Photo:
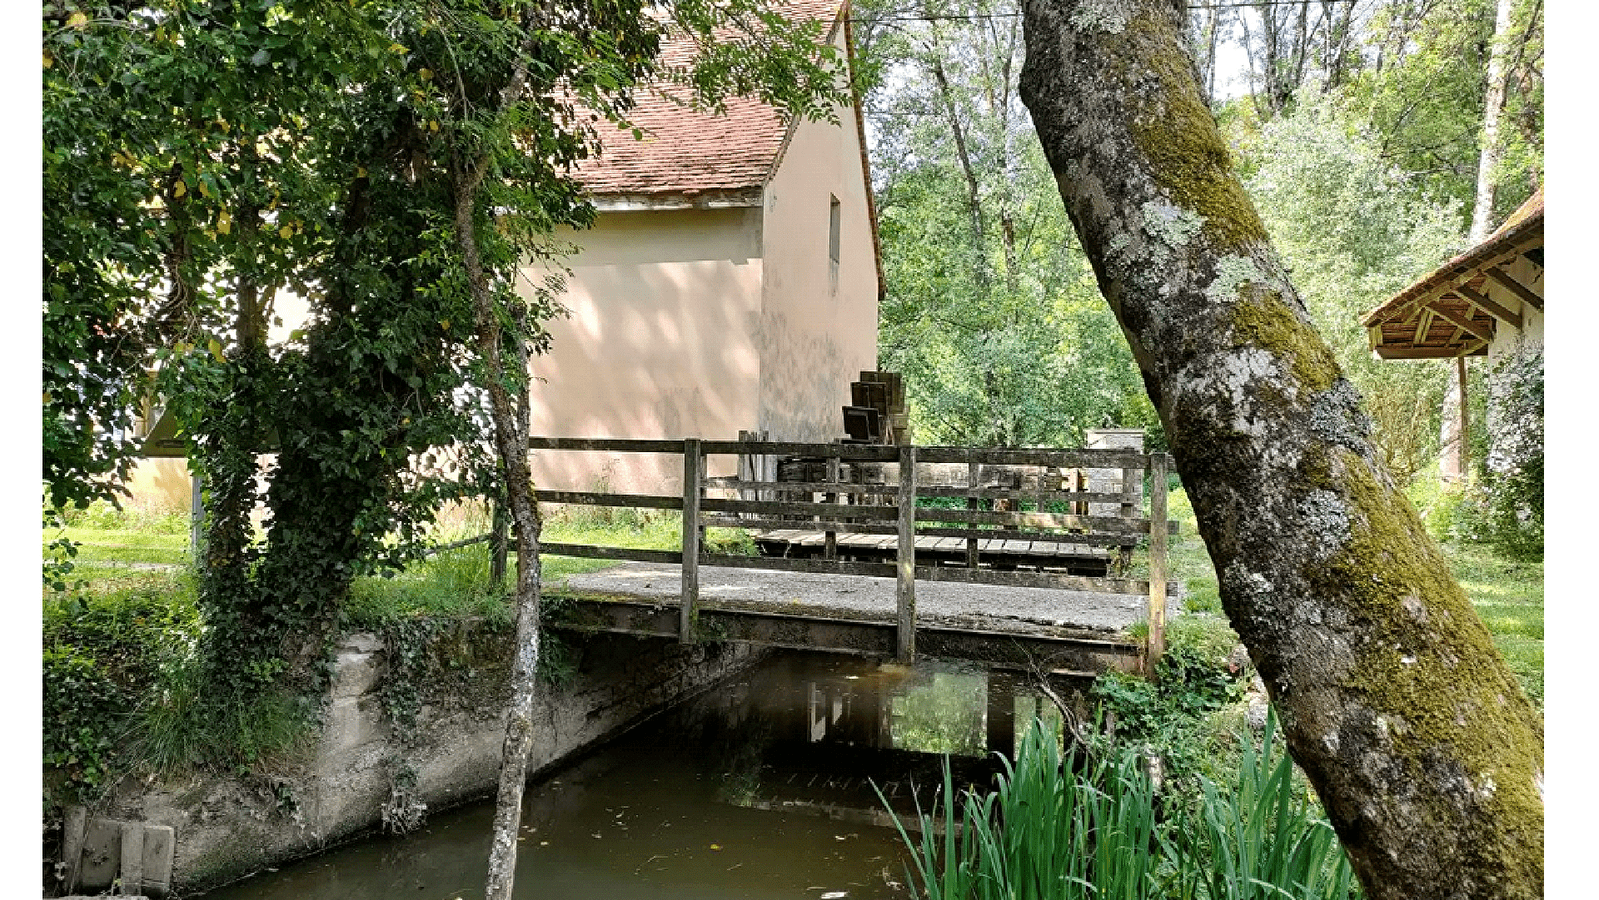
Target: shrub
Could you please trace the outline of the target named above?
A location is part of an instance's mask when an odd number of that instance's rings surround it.
[[[91,655],[71,646],[46,647],[43,656],[43,763],[46,770],[46,799],[62,803],[81,802],[94,796],[106,783],[118,739],[126,725],[130,701],[128,693],[107,675]]]

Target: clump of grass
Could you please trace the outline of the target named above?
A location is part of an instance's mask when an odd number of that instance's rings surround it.
[[[1203,801],[1193,813],[1166,814],[1141,754],[1128,746],[1087,759],[1061,752],[1054,735],[1035,720],[1023,737],[1013,763],[1005,757],[993,791],[966,790],[957,795],[946,758],[942,799],[929,814],[917,809],[919,833],[914,839],[896,815],[895,824],[911,856],[909,877],[929,900],[1086,900],[1110,896],[1130,900],[1264,900],[1275,896],[1312,900],[1349,900],[1361,896],[1347,858],[1318,806],[1305,795],[1294,777],[1292,761],[1276,747],[1274,720],[1269,716],[1262,745],[1246,749],[1236,778],[1224,784],[1203,781]]]

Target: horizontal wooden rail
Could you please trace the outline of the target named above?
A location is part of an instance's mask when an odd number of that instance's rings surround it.
[[[833,457],[842,459],[875,462],[895,462],[898,458],[898,452],[895,446],[780,442],[703,441],[701,445],[703,452],[709,455],[734,455],[749,454],[767,456],[776,455],[824,458]]]
[[[726,478],[711,478],[706,480],[706,487],[725,490],[785,491],[799,493],[830,493],[891,496],[898,495],[898,485],[866,484],[843,482],[784,482],[742,481]]]
[[[1136,546],[1140,538],[1134,534],[1092,534],[1088,533],[1028,531],[1001,529],[918,527],[915,533],[917,537],[959,538],[981,540],[1016,540],[1058,544],[1106,547]],[[800,530],[809,532],[832,531],[842,534],[894,535],[899,531],[896,525],[819,520],[751,519],[725,515],[701,517],[702,524],[712,527],[756,529],[777,531]]]
[[[956,522],[974,524],[1015,525],[1045,528],[1077,529],[1122,534],[1144,534],[1150,530],[1149,519],[1125,518],[1025,512],[998,512],[929,508],[917,508],[914,515],[917,521]],[[1175,531],[1177,523],[1167,522],[1168,530]]]
[[[1000,449],[945,447],[917,447],[917,460],[922,463],[976,463],[988,465],[1025,465],[1064,468],[1114,469],[1119,468],[1147,468],[1149,455],[1123,450],[1064,449]]]
[[[580,505],[609,506],[637,508],[648,508],[680,510],[684,507],[682,497],[659,495],[641,495],[544,490],[537,490],[535,496],[538,502]]]
[[[561,438],[533,437],[528,440],[528,450],[553,450],[631,452],[681,454],[684,447],[684,441],[658,440]]]
[[[794,501],[769,501],[705,498],[700,505],[702,510],[710,512],[808,516],[825,516],[839,519],[893,521],[898,517],[897,508],[892,506],[850,505]]]
[[[682,563],[683,556],[680,551],[653,550],[559,543],[541,542],[541,553],[557,556],[635,561],[674,564]]]

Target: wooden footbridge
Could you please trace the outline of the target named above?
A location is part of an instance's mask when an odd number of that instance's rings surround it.
[[[665,495],[539,490],[539,502],[682,511],[681,549],[666,551],[544,542],[545,554],[615,560],[618,566],[546,587],[569,602],[553,626],[677,637],[681,641],[728,640],[913,660],[918,653],[1056,673],[1092,674],[1109,669],[1144,671],[1162,651],[1168,597],[1167,542],[1176,525],[1166,520],[1168,456],[1119,450],[1065,449],[1000,450],[946,447],[734,441],[534,438],[529,449],[675,455],[681,458],[681,493]],[[737,528],[753,534],[761,556],[713,552],[705,542],[706,528]],[[708,457],[737,456],[739,476],[707,477]],[[1146,548],[1147,578],[1130,578],[1134,549]],[[754,473],[772,471],[779,480],[760,480]],[[1116,476],[1107,491],[1105,473]]]

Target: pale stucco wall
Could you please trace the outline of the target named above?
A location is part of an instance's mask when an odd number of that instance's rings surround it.
[[[1541,347],[1544,342],[1544,312],[1522,301],[1490,280],[1486,285],[1490,297],[1511,310],[1519,312],[1523,320],[1523,326],[1520,330],[1514,329],[1503,323],[1497,325],[1494,339],[1489,348],[1489,359],[1495,359],[1506,353],[1515,353],[1522,345],[1535,345]],[[1506,272],[1522,284],[1541,294],[1544,288],[1542,268],[1534,265],[1523,257],[1518,257],[1511,263],[1502,265]]]
[[[850,403],[850,384],[864,370],[876,370],[878,286],[859,135],[852,108],[836,107],[837,124],[809,120],[799,123],[765,195],[763,232],[767,249],[760,342],[763,365],[760,384],[759,427],[776,440],[829,441],[844,434],[841,407]],[[831,271],[829,225],[831,196],[840,203],[840,254],[836,284]]]
[[[568,236],[582,249],[566,262],[571,271],[563,301],[572,315],[549,323],[552,351],[531,361],[536,381],[531,392],[531,433],[553,437],[660,439],[733,439],[756,423],[760,360],[758,349],[762,273],[760,211],[752,208],[601,213],[594,228]],[[614,491],[675,493],[681,480],[681,458],[644,454],[540,453],[533,454],[534,481],[543,489],[589,490],[602,475]],[[712,474],[734,474],[734,461],[715,457]]]

